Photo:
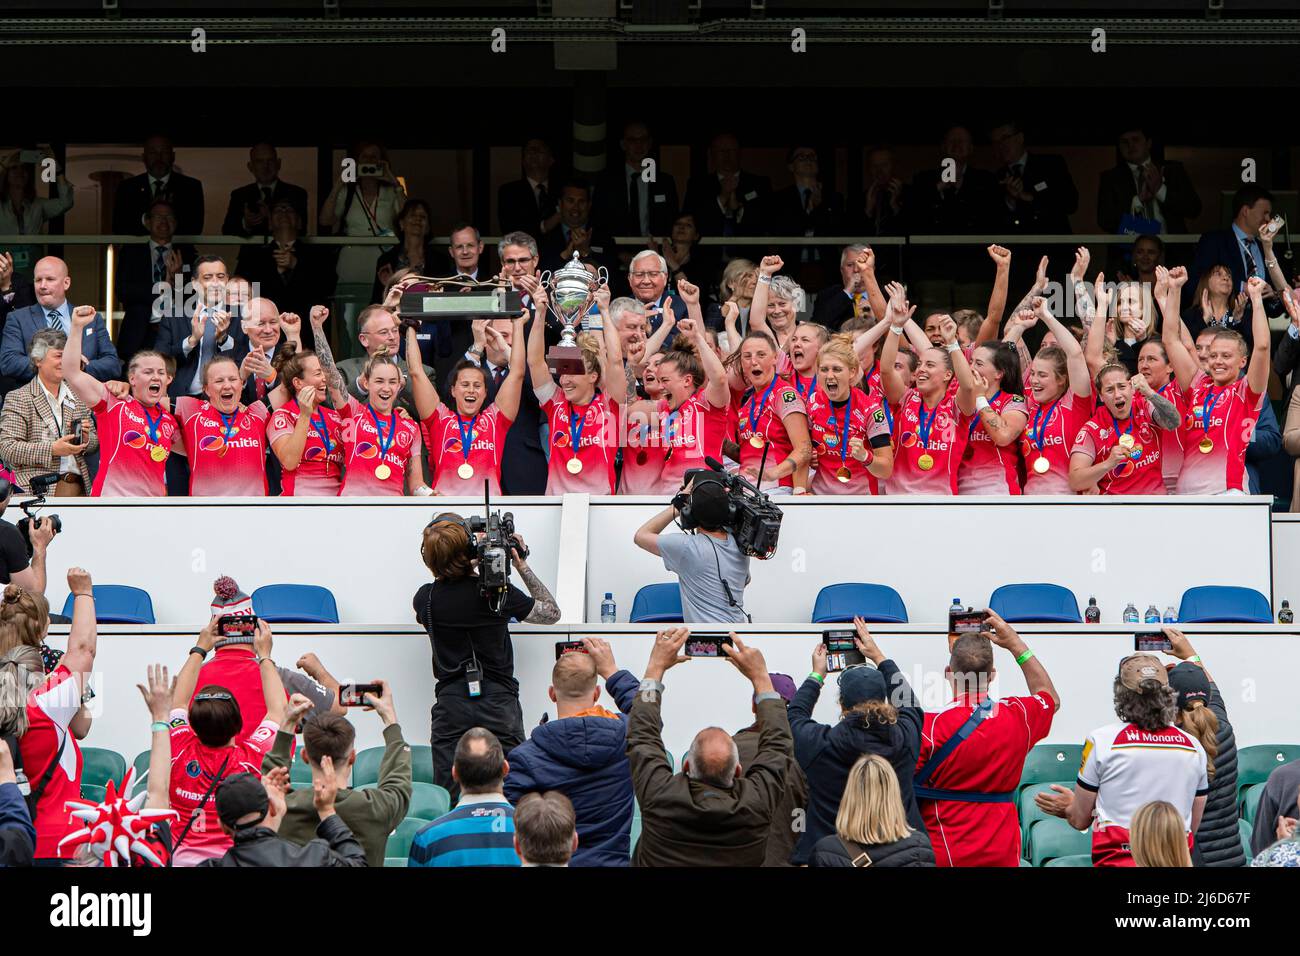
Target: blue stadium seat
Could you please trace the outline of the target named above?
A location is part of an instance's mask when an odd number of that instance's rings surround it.
[[[335,598],[327,588],[313,585],[289,584],[271,584],[257,588],[251,595],[254,613],[260,618],[272,623],[340,623]]]
[[[96,608],[97,624],[155,624],[155,620],[152,602],[148,592],[131,586],[95,584],[92,588]],[[70,618],[73,614],[74,596],[69,593],[61,613]]]
[[[1202,586],[1187,589],[1182,596],[1178,617],[1179,623],[1271,623],[1273,619],[1268,599],[1261,593],[1249,588],[1234,586]]]
[[[863,583],[843,583],[824,587],[818,593],[812,614],[812,623],[839,623],[852,622],[855,615],[860,616],[867,622],[896,623],[908,623],[907,609],[899,593],[886,585]]]
[[[683,615],[679,585],[674,583],[644,585],[635,595],[629,621],[631,623],[683,623]]]
[[[990,597],[988,607],[1009,623],[1081,623],[1081,616],[1075,595],[1068,589],[1058,585],[1043,583],[1005,585],[996,589]]]

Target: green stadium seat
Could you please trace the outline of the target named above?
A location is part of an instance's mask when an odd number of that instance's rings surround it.
[[[1066,822],[1058,818],[1052,818],[1035,823],[1032,827],[1029,846],[1031,863],[1036,867],[1041,867],[1051,860],[1061,857],[1091,853],[1091,834],[1087,831],[1077,831]]]
[[[1033,784],[1056,782],[1067,780],[1072,783],[1076,779],[1082,758],[1082,745],[1070,744],[1041,744],[1032,748],[1027,755],[1019,785],[1020,789]]]
[[[1238,775],[1238,804],[1243,800],[1243,791],[1249,786],[1265,782],[1273,770],[1282,765],[1300,758],[1300,745],[1284,744],[1266,744],[1240,748],[1237,753]]]
[[[1243,852],[1248,862],[1253,859],[1253,855],[1251,851],[1251,842],[1253,830],[1253,825],[1244,819],[1239,819],[1238,824],[1239,836],[1241,841]]]
[[[427,745],[411,745],[412,771],[413,781],[435,784],[431,747]]]
[[[357,752],[352,774],[352,786],[359,789],[368,784],[377,784],[384,750],[384,747],[372,747]],[[413,781],[434,784],[431,748],[427,745],[411,745],[412,773]]]
[[[80,789],[81,799],[99,803],[103,802],[106,797],[106,787],[94,784],[90,784],[83,782]]]
[[[444,788],[435,784],[417,781],[412,784],[413,789],[407,817],[428,821],[436,819],[450,811],[450,793]]]
[[[82,775],[82,783],[103,787],[110,779],[119,785],[126,772],[127,765],[124,757],[112,750],[90,747],[81,748],[83,760]]]
[[[387,840],[385,859],[398,857],[405,859],[409,857],[411,845],[414,835],[430,821],[418,819],[408,817],[399,823],[397,827]]]
[[[1093,866],[1091,854],[1075,854],[1056,858],[1051,860],[1044,865],[1047,867],[1085,867],[1090,868]]]
[[[408,866],[408,857],[385,857],[383,865],[386,868],[390,867],[399,868],[404,868]]]
[[[1258,809],[1266,783],[1248,785],[1245,791],[1240,808],[1240,817],[1254,826]]]
[[[1030,831],[1034,823],[1053,818],[1038,807],[1034,800],[1034,796],[1038,793],[1051,791],[1052,782],[1032,784],[1021,790],[1019,796],[1019,820],[1022,833],[1022,852],[1028,853]],[[1054,781],[1067,787],[1072,786],[1073,781]]]
[[[1023,867],[1032,868],[1032,864],[1027,860],[1022,857],[1019,861],[1018,867]]]
[[[303,785],[310,787],[312,780],[312,771],[310,766],[306,761],[302,747],[298,746],[290,762],[290,781],[292,785]]]
[[[147,772],[150,760],[150,751],[143,751],[135,757],[133,763],[134,773],[132,791],[133,796],[145,790],[148,784]]]

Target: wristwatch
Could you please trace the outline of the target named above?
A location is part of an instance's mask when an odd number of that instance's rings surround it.
[[[190,649],[189,654],[194,654],[196,653],[200,656],[201,660],[206,659],[208,652],[197,645],[195,645]]]

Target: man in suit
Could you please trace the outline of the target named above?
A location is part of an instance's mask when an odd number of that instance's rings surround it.
[[[560,218],[555,197],[552,193],[549,178],[554,159],[550,147],[541,139],[531,139],[523,146],[522,155],[523,178],[501,185],[498,194],[498,219],[503,235],[520,230],[535,236],[545,237],[559,226]]]
[[[174,149],[166,136],[152,136],[145,142],[142,158],[147,172],[121,181],[115,193],[112,223],[114,233],[125,235],[146,235],[144,218],[153,199],[166,197],[172,201],[176,215],[178,232],[183,235],[201,235],[204,221],[204,201],[202,184],[197,180],[174,170]]]
[[[560,226],[542,239],[540,245],[541,269],[553,271],[560,269],[569,263],[575,251],[583,262],[590,261],[599,266],[603,266],[612,273],[616,269],[613,244],[608,236],[599,232],[591,223],[591,187],[581,180],[571,180],[562,187],[559,206],[561,221]]]
[[[441,394],[451,370],[473,343],[471,323],[463,321],[425,321],[416,331],[424,364],[435,369],[437,375],[432,379]],[[439,276],[453,276],[464,280],[489,281],[493,278],[483,257],[484,247],[479,230],[469,223],[459,222],[452,226],[449,236],[448,254],[444,262],[433,274]],[[405,345],[403,338],[403,358]]]
[[[733,133],[719,133],[710,143],[708,154],[710,172],[690,178],[683,205],[684,210],[693,214],[700,234],[705,236],[759,235],[763,233],[761,218],[762,204],[771,191],[769,178],[741,170],[741,146]],[[730,252],[723,250],[722,257],[731,258]]]
[[[877,146],[868,151],[866,158],[868,179],[864,196],[864,203],[858,232],[874,236],[887,236],[902,235],[905,230],[904,214],[910,199],[910,190],[895,173],[893,151],[886,146]]]
[[[1002,189],[1001,201],[995,205],[998,227],[1013,232],[1032,234],[1066,234],[1072,232],[1069,218],[1078,208],[1078,193],[1064,159],[1059,155],[1031,153],[1027,150],[1024,132],[1018,122],[1007,122],[993,128],[990,135],[999,164],[997,178]]]
[[[837,331],[848,320],[861,315],[870,315],[871,311],[861,276],[856,267],[857,256],[868,247],[860,244],[852,244],[842,248],[839,265],[840,282],[817,293],[810,320],[829,328],[832,332]]]
[[[839,193],[824,188],[819,175],[819,161],[815,147],[804,145],[791,148],[787,156],[788,167],[794,180],[792,184],[770,195],[763,217],[767,231],[772,235],[813,237],[842,234],[845,227],[845,203]],[[816,288],[829,281],[833,251],[825,247],[804,245],[782,247],[779,253],[798,282],[806,288]]]
[[[163,355],[170,355],[176,362],[176,372],[168,392],[171,397],[200,396],[203,390],[201,376],[204,365],[218,353],[231,353],[235,358],[237,341],[231,326],[231,317],[225,303],[225,287],[228,277],[226,265],[219,256],[204,255],[197,258],[191,271],[191,281],[186,283],[184,301],[164,310],[159,326],[155,349]]]
[[[1158,166],[1151,157],[1152,140],[1143,128],[1136,126],[1121,133],[1118,140],[1119,164],[1101,173],[1098,186],[1097,221],[1105,232],[1162,233],[1186,233],[1188,220],[1200,215],[1202,204],[1182,164],[1169,160]]]
[[[35,373],[29,358],[32,339],[37,331],[47,328],[56,329],[67,335],[72,332],[71,307],[66,298],[71,282],[67,265],[62,259],[46,257],[35,263],[34,275],[35,305],[12,312],[6,321],[0,343],[0,380],[6,392],[30,381]],[[101,382],[119,377],[122,365],[112,342],[103,316],[96,313],[94,320],[85,330],[82,345],[86,371]]]
[[[93,475],[86,458],[97,454],[99,442],[91,412],[70,390],[64,382],[61,361],[67,337],[61,330],[43,329],[33,335],[30,356],[35,375],[28,384],[7,394],[0,415],[0,457],[14,472],[18,484],[29,491],[33,488],[32,479],[38,475],[57,474],[61,477],[51,492],[56,496],[86,496],[92,486]]]
[[[160,199],[152,202],[145,217],[150,239],[147,244],[133,244],[120,247],[116,263],[115,284],[123,310],[123,319],[118,331],[116,346],[120,358],[126,364],[137,351],[153,348],[167,295],[183,298],[183,290],[178,290],[176,279],[192,266],[197,254],[192,245],[172,243],[177,221],[170,200]]]
[[[668,273],[666,259],[652,250],[643,250],[634,257],[629,267],[629,282],[633,297],[644,306],[649,326],[647,335],[653,335],[662,323],[663,311],[666,300],[672,298],[672,311],[676,321],[686,317],[686,304],[668,288]],[[671,342],[676,332],[675,327],[665,342]]]
[[[1184,287],[1182,304],[1185,311],[1200,304],[1192,301],[1195,288],[1203,274],[1217,264],[1226,265],[1231,271],[1236,293],[1244,291],[1247,279],[1257,277],[1270,284],[1269,273],[1278,267],[1278,261],[1267,252],[1260,240],[1260,229],[1273,218],[1273,197],[1269,191],[1255,184],[1247,184],[1238,189],[1232,199],[1234,217],[1229,227],[1204,232],[1198,241],[1188,279]],[[1247,348],[1252,346],[1250,334],[1253,310],[1249,300],[1239,326],[1235,327],[1247,340]],[[1271,294],[1264,299],[1266,313],[1271,316],[1281,315],[1284,309],[1280,296]]]
[[[303,222],[297,208],[290,199],[282,198],[272,201],[270,212],[271,241],[262,246],[244,246],[240,259],[239,274],[258,287],[260,295],[276,303],[281,311],[307,318],[313,305],[325,302],[332,296],[336,279],[333,265],[318,247],[303,243],[301,239]],[[314,336],[305,322],[302,334],[305,349],[314,346]]]
[[[222,228],[222,234],[246,237],[270,235],[273,228],[271,213],[274,203],[288,201],[297,212],[302,223],[307,223],[307,194],[304,188],[279,180],[279,174],[282,164],[274,145],[262,141],[252,147],[247,167],[255,181],[232,191]],[[243,273],[242,261],[237,268]]]
[[[674,177],[655,166],[653,178],[647,181],[643,164],[652,152],[654,143],[648,127],[641,121],[631,121],[625,124],[619,144],[624,162],[616,169],[607,170],[597,183],[594,216],[597,227],[603,234],[645,237],[668,235],[678,211],[678,195]],[[630,261],[632,250],[621,250],[618,257],[624,265]]]
[[[15,275],[12,254],[4,250],[0,255],[0,329],[2,329],[10,313],[35,304],[36,300],[34,287],[31,281],[20,275]]]

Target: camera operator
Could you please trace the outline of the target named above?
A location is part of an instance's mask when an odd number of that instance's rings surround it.
[[[0,584],[14,583],[28,591],[43,594],[46,588],[46,550],[55,533],[52,518],[32,518],[29,524],[30,548],[23,535],[14,524],[0,520]],[[4,513],[12,496],[13,488],[7,481],[0,484],[0,516]]]
[[[531,624],[553,624],[561,614],[553,596],[531,569],[518,549],[510,548],[510,559],[529,590],[527,594],[507,582],[500,594],[484,595],[478,561],[473,550],[469,523],[454,513],[439,514],[424,530],[421,556],[436,580],[419,588],[412,603],[417,619],[429,635],[432,645],[436,700],[431,712],[431,741],[434,782],[448,789],[455,801],[460,789],[450,774],[456,746],[463,733],[480,726],[497,735],[506,754],[525,739],[518,683],[513,673],[513,652],[508,625],[511,619]],[[522,547],[524,538],[515,533],[514,539]]]
[[[719,480],[693,479],[683,491],[689,496],[691,513],[698,526],[696,533],[661,534],[679,515],[677,504],[673,504],[641,526],[635,534],[634,541],[639,548],[662,558],[665,568],[678,575],[684,623],[746,623],[750,619],[744,609],[744,590],[750,579],[750,558],[743,553],[733,533],[725,528],[730,513],[727,490]]]

